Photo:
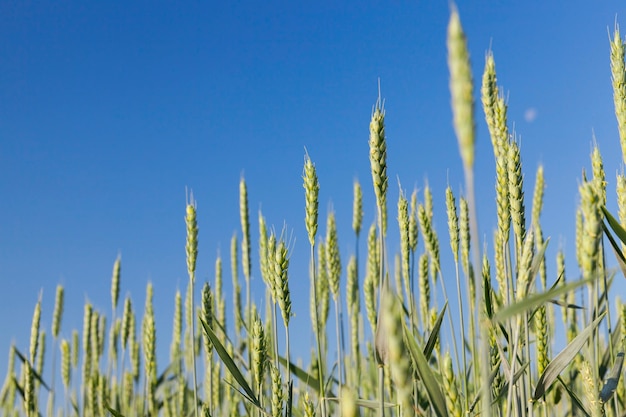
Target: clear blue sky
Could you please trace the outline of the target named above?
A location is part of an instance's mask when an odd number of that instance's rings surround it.
[[[336,212],[344,266],[355,245],[351,229],[353,179],[359,178],[365,191],[365,229],[375,216],[368,155],[368,124],[380,77],[387,113],[390,219],[396,219],[397,177],[408,192],[428,181],[435,196],[435,220],[444,254],[449,254],[443,193],[448,182],[458,195],[464,182],[451,120],[445,38],[450,5],[444,1],[334,2],[50,2],[0,2],[0,281],[0,376],[5,374],[7,352],[12,339],[22,351],[27,349],[33,307],[43,289],[42,325],[49,334],[56,284],[65,285],[66,305],[61,331],[64,338],[81,325],[85,299],[110,318],[110,282],[112,265],[118,253],[122,255],[122,297],[131,292],[136,311],[142,313],[147,280],[154,282],[158,342],[163,356],[168,354],[175,289],[187,287],[184,213],[186,188],[192,189],[197,200],[200,237],[197,281],[213,280],[214,262],[220,250],[224,259],[225,289],[230,292],[229,248],[232,234],[239,231],[238,184],[243,172],[248,184],[252,224],[255,295],[260,303],[262,281],[258,274],[257,211],[261,206],[269,224],[293,232],[290,273],[295,315],[293,328],[308,327],[308,245],[304,224],[304,199],[301,178],[305,146],[317,167],[320,183],[320,220],[323,225],[330,203]],[[608,30],[626,14],[623,1],[574,1],[459,1],[458,7],[469,42],[475,80],[479,86],[486,50],[493,49],[501,88],[508,93],[510,126],[520,135],[529,208],[537,165],[544,163],[547,188],[543,216],[544,234],[552,238],[548,271],[554,277],[554,254],[559,245],[566,247],[570,276],[576,275],[573,246],[577,188],[583,166],[588,168],[593,132],[605,159],[610,205],[614,207],[614,179],[621,162],[610,79]],[[481,108],[477,107],[477,181],[482,241],[491,244],[495,221],[493,155]],[[395,223],[390,223],[390,249],[397,248]],[[313,335],[303,333],[304,344]]]

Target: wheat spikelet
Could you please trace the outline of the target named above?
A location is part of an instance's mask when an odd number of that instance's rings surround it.
[[[234,321],[236,334],[239,335],[243,326],[243,318],[241,298],[241,288],[238,277],[238,246],[236,234],[234,234],[231,239],[231,269],[232,285],[233,305]],[[243,246],[242,251],[243,253]]]
[[[418,243],[418,235],[417,212],[417,191],[418,190],[414,189],[411,196],[410,208],[409,223],[409,245],[412,253],[415,253]]]
[[[327,261],[327,255],[326,244],[321,240],[318,245],[318,253],[317,284],[316,293],[317,295],[319,320],[320,329],[325,329],[329,313],[330,295]]]
[[[272,417],[281,417],[283,408],[284,394],[282,384],[282,380],[280,372],[274,365],[270,365],[271,383],[271,388],[272,396],[271,401]]]
[[[213,296],[209,283],[205,282],[202,289],[202,298],[201,315],[202,319],[206,324],[209,328],[213,329],[213,313],[214,309]],[[208,363],[212,353],[212,344],[206,333],[207,332],[203,332],[203,336],[205,351],[205,356],[207,359]]]
[[[119,299],[120,286],[121,268],[121,258],[119,254],[114,263],[112,275],[111,288],[112,311],[115,312],[117,308]]]
[[[439,242],[432,225],[432,221],[424,205],[418,205],[418,218],[421,231],[424,238],[425,245],[431,259],[431,274],[436,283],[437,276],[440,269],[440,263]]]
[[[377,310],[376,305],[376,292],[378,287],[379,267],[379,257],[378,250],[376,225],[374,221],[370,227],[368,237],[367,268],[364,283],[364,298],[366,311],[372,330],[372,334],[374,334],[376,329],[377,319],[376,314]]]
[[[623,157],[623,160],[626,164],[626,73],[624,60],[625,54],[625,46],[620,34],[619,28],[620,27],[616,25],[611,43],[611,51],[610,55],[612,78],[613,92],[615,112],[617,120]]]
[[[289,260],[287,254],[287,248],[282,238],[275,249],[274,270],[276,297],[281,311],[285,326],[288,326],[291,315],[291,300],[288,282],[288,272]]]
[[[51,330],[52,335],[54,339],[57,339],[59,334],[63,312],[64,302],[64,289],[62,285],[57,285],[56,292],[55,303],[53,312],[53,316]]]
[[[40,320],[41,316],[41,292],[39,297],[34,309],[32,320],[30,336],[30,346],[29,350],[30,356],[30,361],[33,365],[37,356],[39,345]]]
[[[418,284],[420,296],[420,314],[422,318],[422,324],[425,328],[428,323],[428,312],[430,308],[430,284],[428,272],[429,260],[427,253],[425,253],[420,256],[418,263]]]
[[[446,189],[446,208],[448,223],[448,227],[450,238],[450,244],[454,259],[455,263],[458,263],[459,249],[459,229],[458,218],[456,208],[455,198],[453,194],[452,190],[449,185]]]
[[[66,391],[70,391],[69,390],[71,379],[71,359],[70,344],[67,339],[63,339],[60,344],[61,356],[61,376],[62,382]]]
[[[403,328],[401,311],[401,307],[396,297],[383,286],[383,293],[381,303],[381,326],[378,328],[383,330],[387,346],[381,349],[377,339],[377,350],[383,353],[379,353],[384,363],[389,364],[391,371],[391,376],[395,386],[399,401],[407,414],[411,413],[413,409],[412,390],[412,378],[411,365],[403,339]]]
[[[352,226],[355,233],[358,237],[360,233],[362,225],[363,218],[362,195],[362,190],[359,182],[356,180],[354,181],[353,190],[354,197],[353,200],[353,222]]]
[[[498,94],[497,80],[495,68],[495,61],[492,52],[488,50],[485,61],[485,67],[483,72],[481,92],[481,99],[485,116],[493,147],[495,152],[497,145],[496,114],[496,110]]]
[[[585,396],[591,408],[591,417],[599,417],[604,416],[604,408],[599,396],[599,388],[593,377],[593,372],[589,363],[583,359],[580,369]]]
[[[442,366],[443,375],[442,376],[443,386],[442,386],[449,412],[449,415],[456,417],[461,417],[463,414],[461,400],[456,382],[456,380],[453,369],[450,353],[447,350],[444,356]]]
[[[388,186],[387,165],[387,149],[385,131],[385,122],[384,124],[385,113],[383,105],[379,96],[372,113],[370,124],[369,152],[372,177],[382,229],[381,234],[382,238],[386,235],[387,219],[386,195]]]
[[[242,264],[244,277],[249,281],[251,274],[251,256],[250,233],[250,227],[248,205],[248,196],[246,183],[243,177],[240,180],[240,216],[242,232],[241,253],[242,251]]]
[[[598,147],[595,143],[592,153],[591,157],[593,178],[593,182],[597,190],[598,195],[600,200],[600,205],[606,205],[606,177],[603,164],[602,158]]]
[[[459,232],[460,244],[461,262],[462,268],[466,277],[470,278],[470,264],[469,260],[470,248],[470,239],[469,212],[466,198],[460,197],[460,209]]]
[[[170,362],[174,363],[180,359],[180,349],[182,337],[182,297],[180,292],[181,291],[177,289],[175,296],[175,301],[173,319],[172,336],[172,340],[170,350]]]
[[[146,291],[146,300],[142,326],[142,341],[144,357],[144,366],[146,382],[147,403],[148,411],[151,415],[156,412],[156,407],[154,395],[154,390],[157,378],[156,349],[156,330],[154,318],[153,299],[153,287],[149,281]],[[193,341],[192,348],[193,350]]]
[[[315,407],[312,401],[309,396],[308,392],[305,391],[304,395],[302,398],[304,412],[304,416],[307,417],[315,417],[316,415],[315,411]]]
[[[335,299],[338,296],[340,287],[341,264],[335,216],[334,212],[331,211],[328,215],[327,220],[326,251],[326,257],[329,287]]]
[[[398,201],[398,221],[400,236],[401,269],[401,275],[407,296],[410,296],[410,287],[409,283],[410,277],[410,262],[409,213],[408,201],[401,190]],[[401,286],[397,288],[400,295],[401,293]]]
[[[260,394],[262,391],[261,387],[264,380],[264,372],[266,367],[267,355],[267,349],[266,340],[261,320],[257,313],[253,316],[252,331],[252,346],[251,350],[252,356],[252,362],[253,378]]]
[[[459,143],[459,147],[465,170],[472,170],[474,162],[475,131],[473,109],[473,95],[472,76],[466,39],[461,24],[457,8],[453,6],[448,26],[447,35],[448,63],[450,74],[450,88],[452,99],[453,123],[456,135]]]
[[[310,244],[312,247],[315,243],[315,239],[318,225],[318,204],[319,184],[315,167],[307,153],[305,156],[304,172],[303,179],[304,181],[303,186],[305,190],[305,222]]]
[[[523,178],[520,157],[520,150],[516,141],[509,142],[508,155],[509,204],[516,244],[517,256],[519,259],[522,249],[522,245],[525,239],[526,232],[525,215],[523,184]]]
[[[125,299],[122,317],[121,334],[121,340],[123,349],[127,348],[130,331],[130,324],[132,313],[132,302],[130,296],[127,296]]]
[[[186,256],[188,273],[192,284],[195,279],[196,262],[198,250],[198,229],[196,217],[196,204],[193,198],[193,194],[192,194],[186,208],[186,215],[185,219],[187,231],[186,246]]]
[[[597,192],[597,188],[590,182],[586,182],[581,185],[579,190],[581,197],[581,208],[584,221],[581,239],[581,268],[583,272],[583,277],[588,278],[594,276],[598,259],[599,245],[602,235],[602,220],[600,208],[600,198]]]

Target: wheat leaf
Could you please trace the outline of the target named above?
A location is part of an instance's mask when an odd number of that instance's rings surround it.
[[[585,343],[594,330],[604,317],[605,313],[603,313],[568,344],[547,366],[537,383],[533,396],[533,400],[537,400],[543,396],[562,371],[562,370],[568,366]]]

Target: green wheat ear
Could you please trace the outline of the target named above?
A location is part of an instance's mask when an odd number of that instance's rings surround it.
[[[312,247],[315,243],[315,237],[317,232],[318,222],[318,204],[319,184],[315,167],[307,153],[305,157],[304,173],[303,178],[304,181],[303,186],[305,190],[305,222],[310,244]]]
[[[625,57],[625,44],[620,35],[619,26],[616,25],[613,38],[611,42],[611,53],[610,55],[612,78],[615,112],[618,124],[621,145],[623,156],[623,161],[626,162],[626,72],[624,59]]]
[[[461,25],[457,8],[453,7],[448,26],[447,42],[448,50],[448,64],[450,72],[450,89],[452,98],[453,124],[458,139],[461,156],[466,170],[472,170],[474,163],[475,128],[474,124],[473,91],[472,77],[466,38]]]
[[[388,186],[387,165],[387,150],[384,119],[385,115],[384,107],[379,96],[372,114],[370,124],[369,152],[372,177],[382,227],[381,234],[382,238],[386,235],[387,219],[386,195]]]

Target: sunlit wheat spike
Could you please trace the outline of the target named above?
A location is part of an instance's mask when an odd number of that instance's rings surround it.
[[[492,51],[488,51],[485,60],[485,67],[483,72],[481,92],[481,99],[485,116],[493,147],[495,152],[497,147],[496,114],[496,110],[498,94],[497,80],[495,66],[495,62]]]
[[[409,221],[409,244],[410,248],[413,253],[416,251],[418,243],[418,235],[417,212],[417,191],[418,190],[414,189],[411,196],[410,208]]]
[[[292,306],[288,279],[288,272],[289,260],[287,254],[287,248],[284,241],[281,239],[278,244],[275,251],[274,266],[276,297],[282,314],[283,320],[286,326],[289,324]]]
[[[597,193],[600,199],[600,205],[606,205],[606,178],[602,159],[597,142],[593,148],[591,156],[593,179],[594,184],[597,189]]]
[[[196,217],[196,204],[192,193],[186,207],[186,215],[185,219],[187,232],[186,245],[186,255],[188,274],[192,283],[195,279],[196,262],[198,251],[198,229]]]
[[[387,218],[386,194],[388,186],[387,163],[387,149],[384,118],[385,118],[385,112],[382,101],[379,97],[374,107],[370,123],[369,152],[372,177],[382,229],[381,236],[386,236]]]
[[[418,205],[418,219],[420,227],[424,240],[426,248],[431,258],[431,274],[436,281],[438,274],[440,271],[440,261],[439,242],[436,234],[433,228],[432,221],[428,214],[424,205]]]
[[[323,329],[326,325],[329,313],[330,298],[330,294],[328,273],[326,244],[321,240],[318,245],[318,257],[317,280],[317,287],[316,289],[317,293],[319,321],[320,327]]]
[[[359,288],[356,257],[353,254],[349,259],[347,267],[346,300],[349,314],[354,315],[358,315],[359,311]]]
[[[148,282],[146,292],[146,300],[143,320],[142,325],[142,342],[143,346],[145,375],[147,388],[146,389],[148,398],[147,402],[149,414],[154,414],[156,407],[154,396],[154,389],[156,384],[157,378],[156,349],[156,329],[154,316],[153,299],[153,288],[152,283]],[[193,342],[192,347],[193,350]]]
[[[70,344],[67,339],[63,339],[60,344],[61,356],[61,372],[62,382],[64,386],[65,390],[69,390],[71,379],[71,359]]]
[[[223,283],[222,270],[222,260],[220,255],[218,253],[215,263],[215,285],[214,296],[215,304],[214,309],[215,316],[218,322],[222,323],[222,326],[226,327],[225,304],[222,287]]]
[[[424,195],[424,207],[429,220],[432,222],[434,214],[433,209],[433,199],[432,192],[427,182],[424,187],[423,193]]]
[[[201,312],[202,320],[211,328],[213,328],[213,311],[214,309],[213,296],[209,282],[205,282],[202,289],[202,301]],[[204,342],[206,356],[209,357],[212,352],[212,345],[210,340],[205,332],[203,332],[204,338]]]
[[[282,380],[280,372],[274,365],[270,365],[271,383],[271,390],[272,394],[271,401],[272,417],[282,417],[284,394],[282,384]]]
[[[460,210],[459,231],[460,244],[461,264],[466,277],[470,278],[470,270],[469,272],[470,264],[469,260],[470,248],[470,242],[471,238],[470,233],[468,204],[465,198],[461,197],[459,205]]]
[[[130,296],[127,295],[125,298],[123,312],[122,317],[121,336],[121,340],[123,349],[127,348],[130,331],[130,323],[132,312],[132,302]]]
[[[35,369],[39,375],[42,375],[43,371],[46,343],[46,332],[42,329],[39,334],[39,339],[38,343],[39,347],[35,363]],[[39,381],[36,381],[36,387],[39,387]]]
[[[420,314],[422,318],[422,323],[425,328],[428,323],[428,313],[430,306],[430,282],[428,273],[429,263],[428,253],[423,253],[420,257],[418,263],[418,285],[420,296]]]
[[[141,367],[140,348],[140,344],[136,337],[133,337],[130,345],[131,357],[131,365],[133,380],[137,383],[139,382],[140,372]]]
[[[582,209],[583,208],[579,207],[576,212],[575,230],[576,248],[576,259],[578,264],[582,269],[583,257],[582,253],[583,243],[582,245],[584,232],[583,227],[583,214]]]
[[[71,348],[72,358],[71,357],[72,368],[75,369],[78,367],[79,356],[80,346],[80,337],[79,333],[77,329],[72,330]]]
[[[626,227],[626,177],[623,172],[617,174],[616,183],[616,188],[618,211],[618,216],[620,223],[622,227]],[[626,245],[622,244],[622,250],[624,251]]]
[[[262,214],[260,210],[258,215],[259,223],[259,259],[261,274],[261,276],[265,284],[269,287],[270,273],[268,268],[267,255],[268,235],[267,231],[267,227],[264,216]]]
[[[353,195],[354,193],[353,202],[353,222],[352,226],[355,233],[358,237],[360,233],[362,225],[363,217],[362,194],[362,190],[359,182],[355,179],[353,187]]]
[[[389,364],[391,371],[391,376],[395,386],[399,401],[407,414],[411,413],[413,409],[412,390],[412,374],[409,356],[403,340],[402,309],[398,300],[394,294],[385,287],[383,287],[383,294],[381,297],[381,324],[378,329],[378,333],[383,332],[386,339],[386,347],[380,347],[378,337],[377,340],[377,349],[382,358],[387,360],[382,362]]]
[[[542,165],[540,165],[537,170],[536,175],[535,186],[533,196],[532,212],[531,222],[534,227],[537,227],[539,224],[539,219],[543,205],[543,199],[545,187],[544,174],[544,170]]]
[[[86,303],[84,308],[82,341],[83,349],[83,376],[82,374],[83,385],[88,381],[91,374],[91,366],[92,362],[91,355],[92,350],[91,345],[91,341],[92,311],[92,307],[90,303]]]
[[[448,408],[449,415],[456,417],[460,417],[463,416],[462,405],[462,399],[459,393],[456,379],[454,373],[450,354],[447,350],[444,356],[442,366],[443,375],[442,376],[443,386],[442,386]]]
[[[30,335],[30,346],[29,350],[30,356],[30,360],[31,364],[35,364],[35,358],[37,357],[37,353],[39,346],[40,319],[41,317],[41,299],[42,297],[40,292],[38,300],[35,306],[32,318],[31,330]]]
[[[409,212],[408,202],[404,194],[401,189],[399,194],[398,203],[398,221],[400,237],[401,270],[401,275],[407,291],[407,295],[410,294],[409,285],[410,261]],[[402,287],[398,287],[397,290],[401,295]]]
[[[583,277],[589,278],[594,276],[598,258],[599,249],[599,245],[602,235],[602,217],[600,207],[600,197],[598,196],[597,189],[591,182],[584,182],[579,188],[583,221],[581,241],[581,268],[583,273]]]
[[[238,277],[238,255],[237,238],[235,234],[234,234],[231,240],[231,269],[232,285],[233,307],[234,321],[236,334],[240,334],[243,324],[243,315],[241,297],[241,286]]]
[[[586,360],[583,360],[580,369],[585,396],[590,408],[592,417],[599,417],[604,416],[603,405],[599,397],[599,387],[594,378],[591,366]]]
[[[378,287],[379,267],[379,257],[378,252],[376,223],[374,222],[370,227],[368,234],[367,268],[364,283],[364,299],[367,317],[372,329],[372,333],[375,332],[377,320],[376,291]]]
[[[525,298],[528,293],[528,287],[530,279],[531,267],[534,254],[534,232],[532,228],[526,235],[519,259],[517,283],[516,284],[516,300],[520,301]]]
[[[340,283],[340,277],[342,268],[340,259],[339,246],[335,216],[334,212],[332,211],[328,214],[327,221],[326,250],[326,256],[328,276],[329,287],[334,297],[337,297],[339,293]]]
[[[241,253],[242,251],[242,264],[244,277],[249,281],[251,274],[251,255],[250,232],[250,228],[248,204],[248,197],[247,186],[243,176],[240,180],[240,217],[242,232]]]
[[[175,296],[174,312],[173,316],[172,339],[170,350],[170,362],[173,363],[180,360],[182,335],[182,297],[180,292],[177,288]]]
[[[261,391],[261,387],[264,380],[265,371],[267,360],[267,351],[266,340],[262,322],[258,314],[253,315],[252,332],[252,362],[253,378],[260,394]]]
[[[23,373],[24,377],[23,384],[24,404],[25,412],[28,417],[37,415],[36,412],[36,401],[34,385],[34,379],[33,370],[29,362],[27,361],[23,363]]]
[[[309,396],[308,391],[305,391],[304,396],[300,397],[302,398],[304,412],[304,416],[307,417],[315,417],[316,415],[315,407],[312,400],[311,400]]]
[[[121,257],[119,254],[114,263],[112,275],[111,286],[112,311],[115,312],[117,308],[119,299],[120,288],[121,266]]]
[[[537,357],[537,369],[538,375],[542,375],[549,362],[548,326],[546,306],[542,305],[537,310],[535,317],[535,325]]]
[[[463,163],[466,170],[472,169],[474,164],[475,129],[474,121],[473,84],[467,44],[457,9],[453,6],[447,31],[448,66],[450,73],[450,88],[452,99],[453,123],[458,142]]]
[[[623,156],[623,160],[626,164],[626,74],[624,58],[625,58],[625,44],[620,35],[619,26],[616,25],[611,43],[611,52],[610,56],[611,66],[613,91],[615,114],[617,119],[621,145]]]
[[[315,166],[308,155],[306,153],[305,159],[303,179],[304,181],[303,186],[305,190],[305,222],[309,240],[311,246],[315,245],[315,240],[318,224],[318,204],[319,184]]]
[[[498,284],[498,289],[497,296],[500,302],[504,305],[508,303],[508,287],[506,271],[505,254],[505,242],[502,233],[497,229],[494,233],[494,255],[495,277]]]
[[[526,228],[524,199],[523,184],[523,177],[521,165],[520,149],[516,141],[511,141],[509,145],[508,154],[509,206],[510,204],[510,211],[516,243],[517,257],[521,256],[522,244],[525,240]]]
[[[59,284],[56,289],[55,303],[53,313],[53,317],[52,321],[51,332],[54,339],[58,338],[61,325],[61,321],[63,313],[64,303],[64,290],[63,286]]]
[[[454,195],[450,186],[446,187],[446,208],[448,223],[448,227],[450,238],[450,244],[454,259],[458,264],[459,248],[459,228],[457,212],[455,199]]]
[[[108,362],[111,364],[116,364],[118,360],[118,346],[120,337],[121,325],[121,320],[118,318],[113,321],[110,327],[108,341],[109,341],[108,350]]]

